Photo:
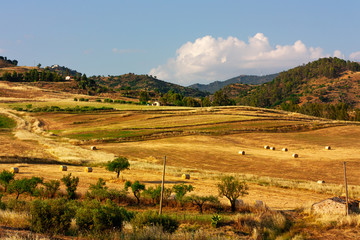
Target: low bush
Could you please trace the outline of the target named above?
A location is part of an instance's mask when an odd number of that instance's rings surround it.
[[[179,222],[167,215],[159,215],[157,212],[153,211],[147,211],[145,212],[136,214],[136,215],[131,222],[134,228],[137,229],[142,229],[145,227],[150,226],[160,226],[162,227],[163,231],[171,233],[175,232],[178,228],[179,226]]]
[[[108,199],[103,206],[99,201],[95,200],[90,201],[85,201],[82,206],[77,209],[75,217],[77,226],[80,231],[102,231],[116,229],[121,230],[123,225],[123,221],[129,221],[132,217],[132,213],[126,211],[125,209],[118,206]]]
[[[33,201],[31,207],[30,211],[31,217],[31,224],[32,228],[35,232],[52,234],[56,234],[60,233],[64,234],[70,227],[71,223],[71,220],[74,215],[67,206],[65,199],[58,199],[56,200],[48,200],[44,201],[38,200]]]

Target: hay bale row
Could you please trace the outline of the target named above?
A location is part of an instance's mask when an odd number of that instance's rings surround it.
[[[265,144],[264,149],[270,149],[270,146],[266,145]]]

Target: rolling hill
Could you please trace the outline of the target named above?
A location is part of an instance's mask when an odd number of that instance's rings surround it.
[[[111,88],[118,89],[140,90],[158,92],[163,94],[171,90],[175,92],[180,93],[185,96],[194,97],[202,97],[206,96],[206,93],[199,90],[188,87],[184,87],[179,85],[170,83],[160,80],[159,80],[154,77],[147,75],[139,75],[132,73],[117,76],[101,77],[100,76],[96,77],[95,81],[100,84]]]
[[[189,86],[190,88],[197,89],[201,91],[212,93],[214,93],[222,88],[226,87],[225,86],[237,83],[240,84],[248,84],[257,85],[265,83],[273,80],[279,74],[273,74],[269,75],[262,76],[248,75],[241,75],[237,77],[232,78],[225,81],[216,81],[209,84],[194,84]]]
[[[275,107],[285,103],[293,102],[291,103],[302,105],[306,103],[345,103],[353,107],[360,107],[360,65],[355,62],[346,61],[338,58],[323,58],[301,66],[297,67],[281,73],[272,81],[261,85],[252,89],[238,99],[238,103],[248,105],[263,107]]]

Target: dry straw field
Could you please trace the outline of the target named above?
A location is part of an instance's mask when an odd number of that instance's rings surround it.
[[[249,195],[244,197],[244,202],[264,201],[266,205],[274,209],[292,209],[310,204],[330,196],[343,194],[343,161],[347,162],[351,196],[360,195],[357,178],[360,173],[360,144],[359,140],[360,127],[357,123],[325,120],[287,112],[239,106],[233,107],[192,108],[174,107],[157,107],[95,102],[95,98],[90,98],[89,102],[76,102],[72,99],[79,96],[13,84],[1,83],[0,114],[8,116],[16,120],[18,125],[14,130],[0,130],[0,141],[2,148],[0,170],[16,166],[20,169],[20,176],[41,176],[47,179],[60,179],[64,174],[58,170],[61,163],[69,165],[69,171],[80,178],[79,191],[84,193],[91,183],[95,183],[100,176],[108,181],[110,187],[123,188],[123,182],[114,180],[115,174],[107,171],[99,165],[120,156],[126,156],[131,162],[131,170],[125,171],[122,175],[125,180],[140,180],[148,186],[160,183],[163,157],[167,157],[166,185],[184,182],[194,185],[197,194],[217,193],[216,184],[219,177],[225,174],[233,174],[249,182]],[[57,106],[61,108],[80,106],[113,107],[114,111],[72,113],[62,112],[21,112],[13,110],[14,106],[29,109],[45,106]],[[91,174],[83,171],[84,166],[92,166],[94,170]],[[188,181],[180,178],[183,173],[189,173],[192,177]],[[275,150],[264,149],[264,144],[275,148]],[[317,180],[324,180],[326,184],[317,184]],[[238,154],[239,150],[245,151],[245,155]],[[90,150],[91,146],[96,146],[97,150]],[[331,150],[326,150],[324,146],[331,146]],[[298,154],[298,158],[291,157],[294,153]],[[287,152],[281,151],[287,147]]]

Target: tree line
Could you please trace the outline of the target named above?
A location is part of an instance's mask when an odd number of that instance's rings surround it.
[[[31,82],[46,81],[55,82],[64,81],[64,77],[55,72],[52,72],[49,70],[38,71],[37,69],[33,69],[29,71],[24,73],[18,73],[14,70],[13,73],[5,72],[0,79],[0,80],[4,81],[17,82]]]
[[[18,61],[14,59],[15,60],[11,60],[6,57],[2,56],[0,56],[0,59],[6,62],[15,66],[17,66],[18,62]]]

